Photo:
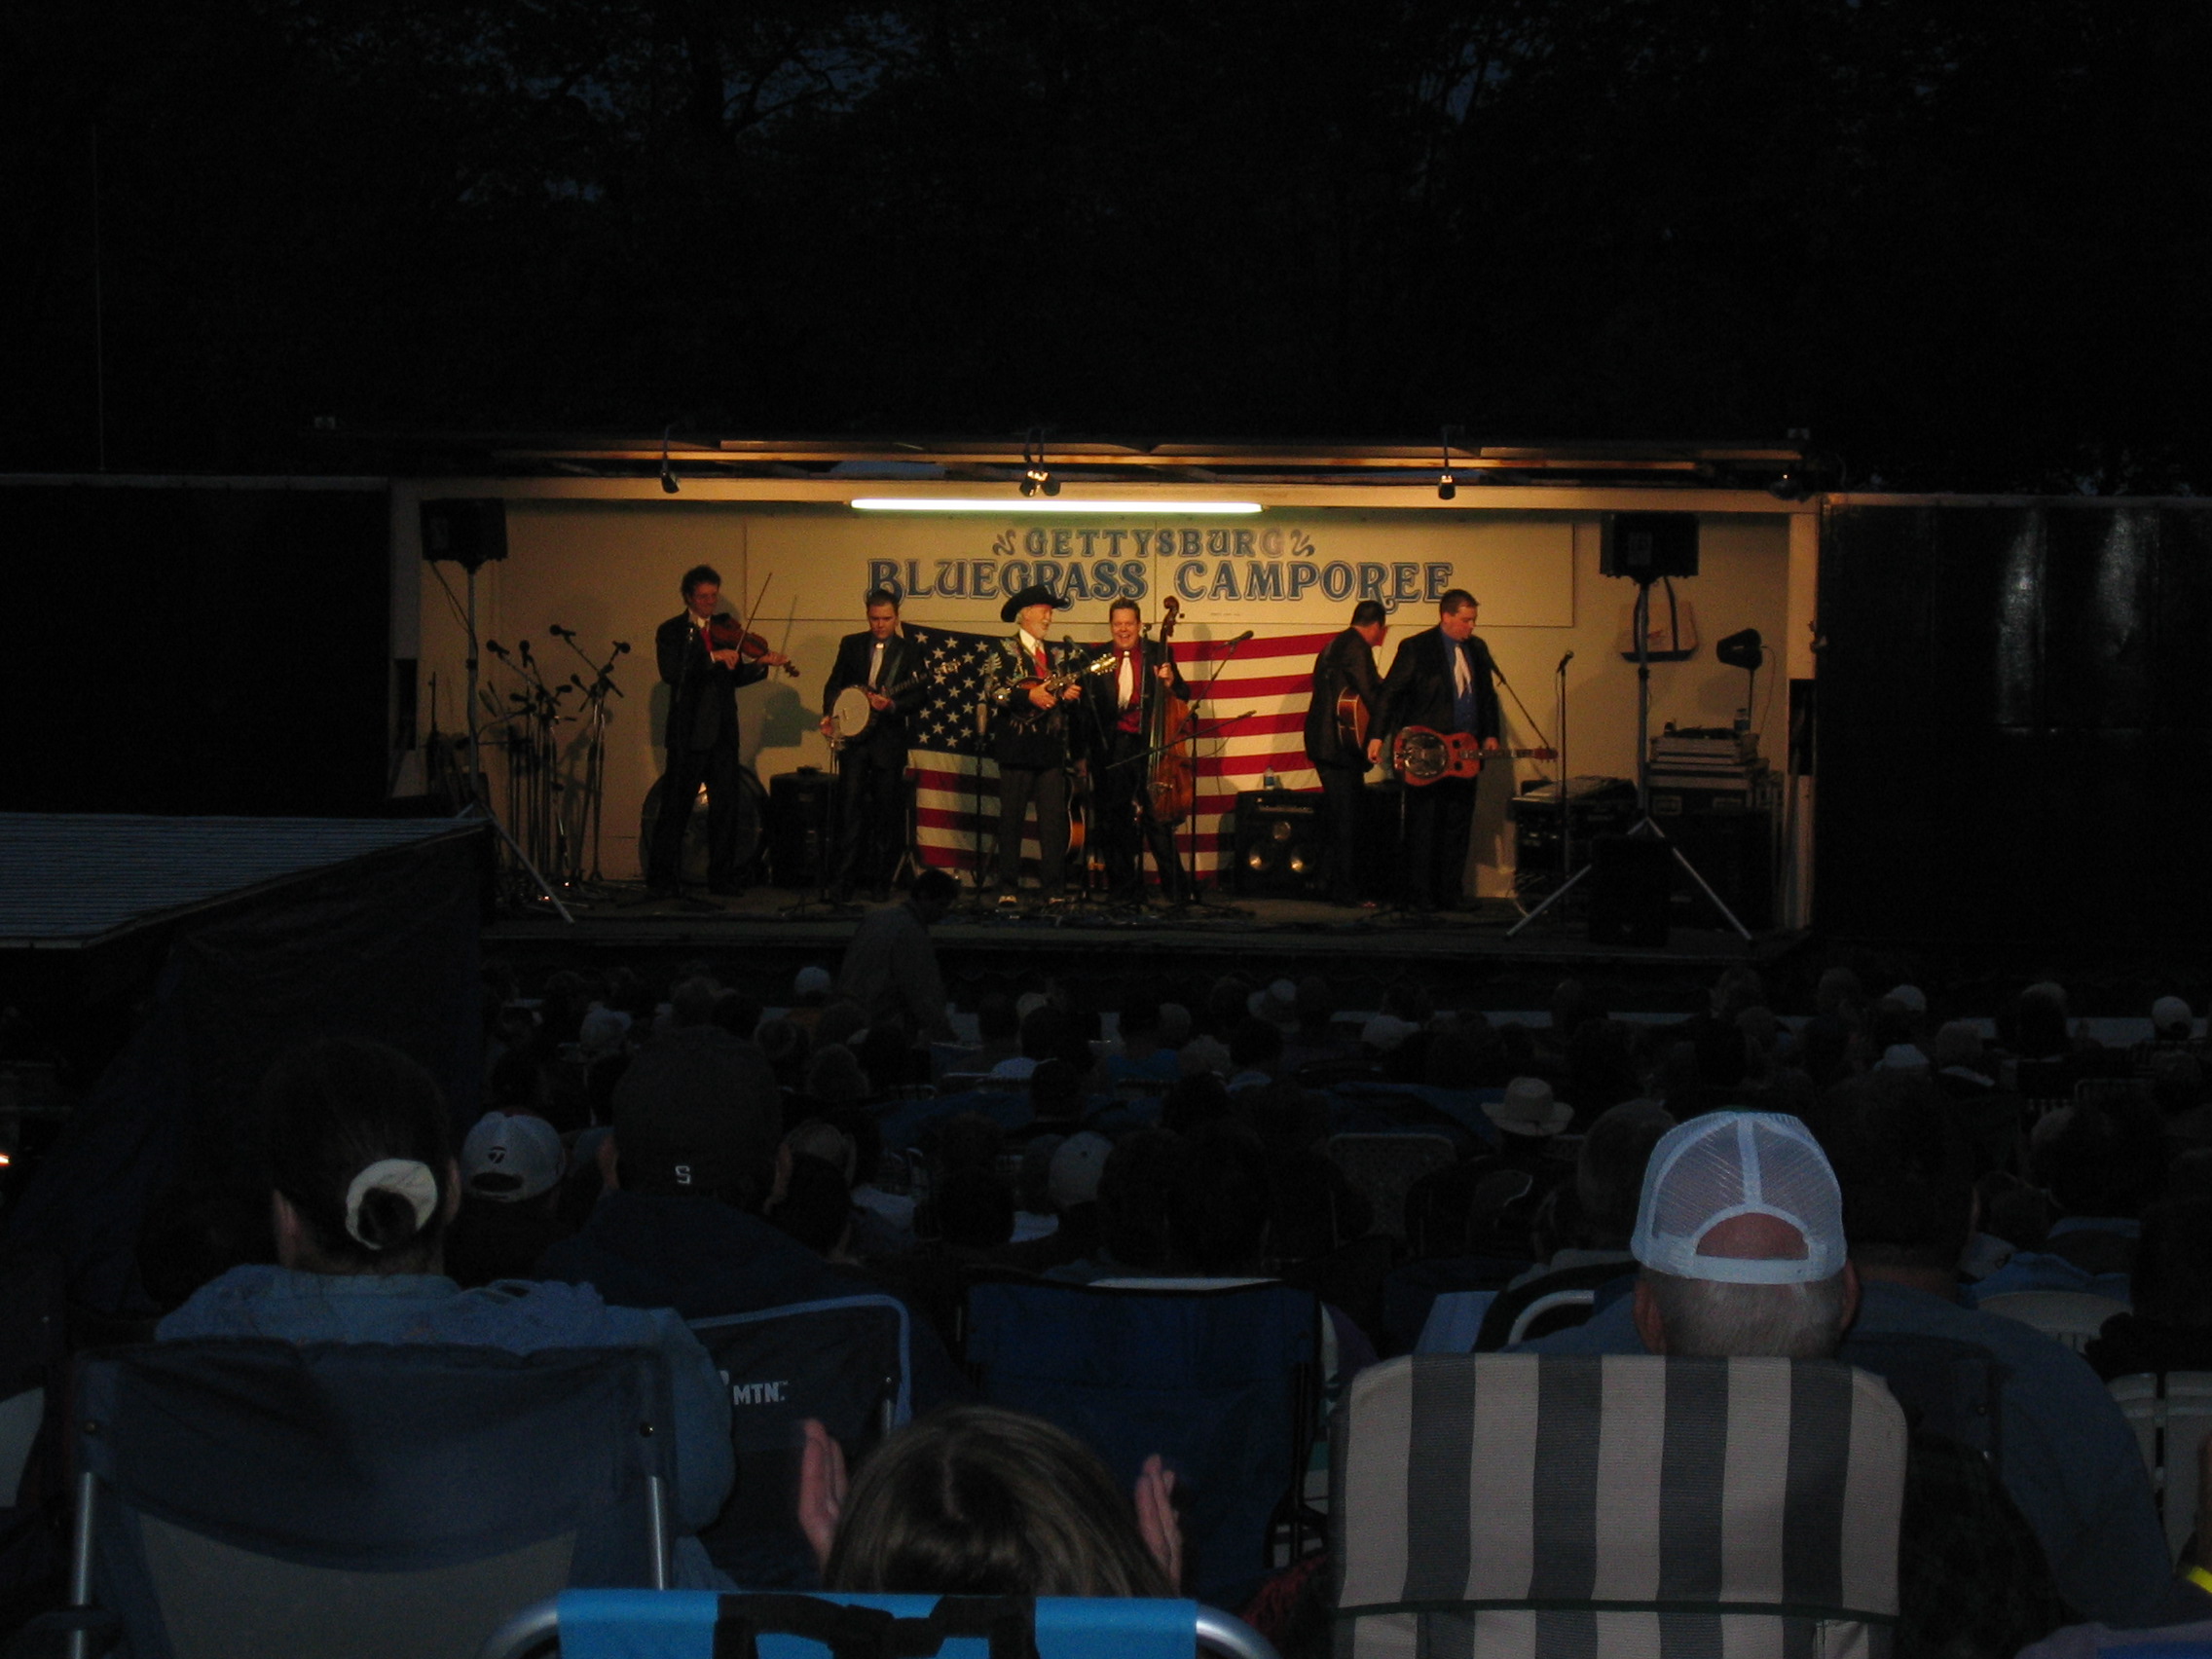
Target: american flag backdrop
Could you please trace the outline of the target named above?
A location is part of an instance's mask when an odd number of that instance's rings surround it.
[[[1271,769],[1288,789],[1316,789],[1319,783],[1304,753],[1303,733],[1313,659],[1339,629],[1255,636],[1243,643],[1178,636],[1171,650],[1198,703],[1197,873],[1210,876],[1218,867],[1226,819],[1239,791],[1259,790]],[[989,650],[999,637],[907,624],[904,632],[920,645],[934,679],[915,723],[910,757],[919,774],[918,827],[924,862],[967,872],[975,867],[978,827],[987,849],[996,827],[996,765],[979,755],[977,708],[986,693]],[[1195,837],[1189,824],[1176,830],[1176,844],[1188,854]],[[1034,830],[1025,839],[1025,860],[1035,860]]]

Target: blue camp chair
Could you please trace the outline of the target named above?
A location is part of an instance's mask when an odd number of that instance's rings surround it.
[[[761,1589],[814,1588],[818,1581],[817,1564],[795,1518],[803,1420],[822,1420],[854,1465],[892,1429],[911,1419],[910,1318],[903,1303],[873,1293],[695,1320],[689,1324],[729,1386],[736,1477],[728,1504],[700,1539],[712,1561],[738,1583]]]
[[[965,1297],[964,1354],[988,1401],[1053,1421],[1097,1452],[1118,1484],[1128,1491],[1150,1454],[1159,1453],[1179,1477],[1188,1583],[1202,1598],[1236,1606],[1269,1567],[1275,1524],[1287,1523],[1294,1556],[1303,1545],[1305,1517],[1299,1492],[1317,1419],[1320,1309],[1313,1294],[1276,1282],[1234,1283],[1218,1288],[1109,1288],[1022,1279],[979,1279]]]
[[[723,1653],[767,1659],[860,1659],[889,1653],[958,1659],[1191,1659],[1197,1647],[1233,1659],[1277,1659],[1272,1644],[1240,1620],[1195,1602],[1162,1600],[830,1595],[818,1596],[579,1591],[538,1604],[514,1617],[484,1644],[478,1659],[539,1659],[557,1651],[561,1659],[711,1659]]]
[[[337,1659],[396,1653],[464,1659],[515,1610],[569,1587],[666,1587],[668,1548],[663,1500],[673,1458],[671,1379],[658,1353],[629,1348],[554,1349],[524,1356],[479,1346],[289,1344],[251,1338],[162,1343],[84,1358],[74,1407],[79,1474],[70,1610],[47,1619],[88,1632],[95,1649],[120,1633],[134,1659],[223,1653],[229,1659]]]

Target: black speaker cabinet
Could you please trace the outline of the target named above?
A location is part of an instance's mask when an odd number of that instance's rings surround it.
[[[507,555],[505,503],[501,498],[424,499],[420,505],[423,556],[428,562],[454,562],[472,571],[487,562],[504,560]]]
[[[1671,846],[1654,836],[1602,835],[1591,843],[1592,866],[1588,883],[1590,890],[1588,939],[1592,944],[1663,946],[1670,940],[1669,903],[1676,871]]]
[[[809,767],[772,776],[769,789],[770,853],[770,879],[775,886],[800,890],[820,884],[824,878],[830,813],[832,775]]]
[[[1323,892],[1326,882],[1326,833],[1323,796],[1320,792],[1241,792],[1236,798],[1231,871],[1236,893],[1255,896],[1295,897]]]
[[[1664,578],[1696,576],[1699,570],[1699,519],[1693,512],[1636,512],[1614,514],[1607,524],[1602,546],[1602,574],[1647,582]]]

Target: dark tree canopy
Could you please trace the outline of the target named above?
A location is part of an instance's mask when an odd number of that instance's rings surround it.
[[[1711,0],[1131,0],[716,3],[712,0],[228,0],[96,8],[19,0],[0,22],[0,124],[13,206],[0,227],[14,296],[0,466],[87,468],[96,461],[94,226],[109,465],[258,468],[336,463],[316,417],[354,430],[616,428],[740,432],[1069,432],[1424,438],[1449,422],[1470,438],[1771,437],[1807,426],[1860,483],[2143,492],[2212,485],[2206,396],[2208,114],[2195,80],[2212,55],[2212,11],[2065,0],[1781,0],[1751,8]]]

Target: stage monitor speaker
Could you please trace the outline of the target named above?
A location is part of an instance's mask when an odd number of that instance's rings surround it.
[[[507,555],[505,504],[501,498],[424,499],[420,506],[423,555],[427,562],[454,562],[472,571],[488,561],[503,561]]]
[[[1232,874],[1235,891],[1244,896],[1299,897],[1322,891],[1326,881],[1326,838],[1324,798],[1320,792],[1265,791],[1240,793],[1236,798]]]
[[[830,851],[828,839],[833,780],[830,774],[812,768],[801,768],[797,771],[772,776],[769,787],[770,824],[769,849],[771,882],[780,888],[806,889],[822,883]]]
[[[1662,946],[1668,943],[1670,935],[1669,905],[1675,867],[1671,846],[1655,836],[1601,835],[1592,844],[1588,938],[1592,944]]]
[[[1601,571],[1607,576],[1627,577],[1642,582],[1699,574],[1699,520],[1697,514],[1684,512],[1635,512],[1612,514],[1603,538]]]

